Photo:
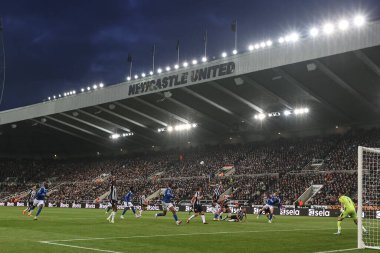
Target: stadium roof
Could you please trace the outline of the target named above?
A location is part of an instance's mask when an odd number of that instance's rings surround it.
[[[0,154],[68,154],[105,152],[119,150],[125,151],[150,149],[154,147],[183,145],[189,142],[198,143],[220,142],[238,136],[242,139],[248,139],[253,136],[266,136],[286,132],[298,132],[310,129],[335,127],[335,125],[349,125],[373,123],[378,121],[380,103],[380,22],[372,22],[360,27],[353,27],[345,31],[338,31],[328,35],[324,34],[314,37],[302,36],[296,41],[274,42],[264,48],[254,48],[250,51],[203,63],[192,64],[176,69],[118,84],[56,99],[33,105],[0,112]],[[191,128],[195,122],[196,129],[177,131],[167,131],[181,123],[183,128]],[[307,108],[311,113],[305,114],[299,108]],[[264,120],[256,119],[266,115]]]

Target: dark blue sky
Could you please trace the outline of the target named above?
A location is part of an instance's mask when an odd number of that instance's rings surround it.
[[[360,12],[368,15],[371,19],[380,17],[380,0],[267,0],[258,1],[242,0],[116,0],[109,1],[71,0],[60,1],[38,0],[0,0],[0,14],[4,19],[4,28],[6,59],[6,83],[4,97],[0,110],[26,105],[39,102],[51,95],[74,89],[78,90],[82,87],[101,81],[108,85],[123,81],[127,73],[127,56],[129,52],[133,55],[134,72],[139,73],[151,70],[151,46],[156,43],[156,66],[173,65],[176,61],[176,41],[180,40],[181,60],[202,56],[203,49],[203,31],[206,27],[208,31],[209,56],[219,56],[223,50],[232,51],[234,40],[230,25],[233,19],[238,18],[238,48],[245,50],[249,43],[269,38],[276,39],[282,34],[292,30],[301,30],[329,19],[335,20],[345,16],[350,17]]]

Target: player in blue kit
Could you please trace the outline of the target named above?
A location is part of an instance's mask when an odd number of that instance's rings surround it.
[[[174,205],[172,204],[172,200],[174,197],[174,196],[172,192],[172,185],[170,182],[167,187],[163,192],[162,205],[163,212],[161,213],[157,213],[155,214],[155,218],[159,217],[160,216],[166,216],[168,210],[169,210],[173,213],[173,217],[176,222],[177,225],[179,225],[183,222],[182,221],[178,219]]]
[[[281,207],[281,200],[278,195],[279,194],[275,193],[269,197],[266,201],[266,205],[263,207],[264,211],[266,208],[269,208],[269,215],[268,222],[271,223],[272,223],[273,215],[274,211],[274,207],[277,206],[277,207]]]
[[[36,196],[33,202],[33,206],[30,210],[28,214],[30,216],[35,207],[38,207],[38,210],[35,217],[34,216],[34,220],[38,220],[39,215],[40,215],[45,203],[45,198],[48,192],[48,184],[46,183],[37,191]]]
[[[128,193],[124,196],[124,209],[122,215],[119,217],[122,219],[124,219],[124,215],[128,209],[129,208],[131,209],[136,218],[138,218],[140,217],[136,212],[135,208],[132,202],[134,193],[133,187],[130,187],[130,189]]]

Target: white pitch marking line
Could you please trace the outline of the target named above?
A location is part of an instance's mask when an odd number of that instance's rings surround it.
[[[358,248],[348,248],[350,249],[346,249],[334,250],[328,251],[314,252],[317,253],[328,253],[339,252],[350,251],[354,250],[358,250]]]
[[[230,231],[220,232],[198,233],[176,234],[167,234],[161,235],[163,234],[155,235],[142,235],[123,237],[118,237],[96,238],[84,238],[74,239],[58,240],[44,241],[40,241],[40,243],[61,242],[83,241],[102,240],[123,239],[144,238],[164,237],[175,236],[184,236],[203,235],[207,235],[228,234],[249,233],[257,233],[278,232],[283,232],[304,231],[314,231],[318,230],[322,231],[327,230],[333,230],[336,228],[332,228],[330,229],[299,229],[277,230],[268,230],[240,231]]]
[[[96,251],[102,252],[115,253],[123,253],[121,252],[114,251],[108,250],[104,250],[95,248],[91,248],[79,246],[64,244],[52,242],[44,241],[40,241],[40,243],[42,243],[51,245],[67,247],[81,249]]]

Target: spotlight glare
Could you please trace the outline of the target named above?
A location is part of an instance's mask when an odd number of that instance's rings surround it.
[[[282,37],[281,36],[278,40],[279,43],[281,44],[285,42],[285,39]]]
[[[65,98],[67,95],[67,93],[64,93]]]
[[[271,40],[267,40],[266,42],[266,46],[270,47],[271,45],[272,47],[273,42]]]
[[[227,53],[225,52],[224,51],[221,55],[223,58],[227,57]]]
[[[195,59],[193,59],[192,62],[193,65],[195,65],[199,62]]]
[[[265,48],[266,46],[265,42],[261,42],[260,45],[261,48]]]
[[[137,78],[140,76],[136,75],[134,77],[135,79],[139,79]]]
[[[151,72],[150,70],[149,75],[153,75],[154,74],[152,70]]]
[[[316,28],[314,27],[310,29],[309,33],[312,37],[316,37],[319,33],[319,30]]]
[[[285,116],[288,116],[292,113],[288,110],[286,110],[283,112]]]
[[[91,89],[91,87],[88,86],[87,89],[89,92]]]
[[[142,77],[146,77],[146,73],[145,75],[144,71],[141,75]]]
[[[131,79],[131,77],[129,75],[127,78],[127,81],[130,81]]]
[[[166,71],[170,71],[171,70],[170,66],[167,66],[166,69]]]
[[[83,88],[81,88],[81,92],[84,92],[86,90]]]
[[[93,85],[93,89],[95,90],[99,87],[96,85],[97,84]]]
[[[71,93],[76,94],[76,91],[75,90]],[[102,86],[101,85],[101,87],[102,87]]]
[[[184,62],[183,65],[183,67],[188,67],[188,62]]]
[[[207,62],[207,57],[202,57],[202,62]]]
[[[346,20],[340,20],[338,24],[338,28],[343,31],[346,30],[347,30],[348,26],[349,26],[349,22]]]
[[[235,55],[237,54],[237,50],[235,49],[231,52]]]
[[[328,23],[324,25],[323,28],[323,32],[328,35],[329,34],[333,33],[334,31],[334,26],[330,23]]]
[[[173,131],[173,127],[172,126],[168,126],[167,130],[168,132],[172,132]]]
[[[158,74],[162,73],[162,69],[160,68],[158,68],[157,71],[157,73],[160,73]]]
[[[288,35],[286,36],[285,37],[285,42],[290,42],[291,41],[291,37],[292,36]]]
[[[178,69],[179,67],[178,63],[177,65],[176,63],[174,66],[175,69]]]
[[[365,20],[364,16],[360,15],[356,15],[358,16],[355,16],[353,21],[355,25],[355,26],[359,27],[363,25],[364,25],[365,21]]]
[[[289,36],[291,41],[294,42],[298,41],[299,39],[299,34],[295,32],[291,33]]]
[[[258,113],[260,114],[256,114],[254,117],[255,119],[263,121],[261,120],[263,120],[267,117],[266,116],[264,113]]]
[[[51,100],[51,97],[48,97],[48,100]]]
[[[104,84],[102,82],[99,85],[100,88],[103,88],[104,87]],[[75,91],[74,91],[75,92]],[[75,93],[74,94],[75,94]]]
[[[54,94],[53,99],[56,99],[56,96]]]
[[[254,46],[250,44],[248,47],[249,52],[250,51],[253,51],[254,50]]]

